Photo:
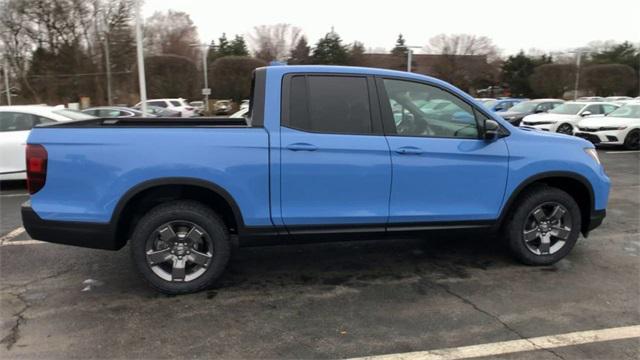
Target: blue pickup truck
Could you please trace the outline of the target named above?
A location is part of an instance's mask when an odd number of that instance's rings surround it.
[[[254,245],[311,240],[421,236],[452,230],[497,232],[501,234],[516,257],[527,265],[547,265],[568,255],[580,233],[586,235],[603,221],[610,184],[592,144],[580,138],[516,128],[452,85],[424,75],[370,68],[319,66],[274,66],[255,70],[252,83],[251,107],[245,119],[196,118],[186,119],[156,118],[93,119],[35,127],[27,142],[28,187],[32,197],[22,208],[23,225],[32,238],[57,243],[117,251],[129,242],[133,260],[148,283],[163,292],[176,294],[198,291],[211,285],[223,272],[236,245]]]

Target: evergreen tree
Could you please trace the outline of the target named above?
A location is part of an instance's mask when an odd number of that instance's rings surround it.
[[[313,51],[312,58],[312,62],[315,64],[321,64],[344,65],[348,64],[349,57],[347,47],[342,45],[342,41],[338,34],[332,30],[317,42],[316,46]]]
[[[311,62],[311,56],[310,54],[311,50],[306,39],[303,35],[291,51],[290,57],[288,61],[289,64],[295,65],[310,64]]]
[[[221,37],[218,40],[218,45],[217,49],[218,57],[226,56],[229,55],[230,49],[230,45],[225,33],[223,33]]]
[[[349,50],[349,65],[356,66],[361,66],[365,65],[364,57],[365,49],[364,44],[358,41],[355,41]]]
[[[535,95],[531,88],[529,79],[533,74],[536,67],[540,65],[551,63],[551,59],[548,55],[543,55],[540,57],[535,57],[527,56],[522,50],[516,55],[509,56],[502,66],[502,80],[509,88],[514,96],[533,97]]]
[[[212,64],[219,56],[215,43],[216,42],[212,40],[209,46],[207,54],[207,60],[208,64]]]
[[[399,34],[399,35],[396,41],[395,47],[391,50],[391,54],[397,56],[404,56],[406,55],[408,50],[405,44],[405,39],[404,39],[402,34]]]
[[[244,39],[241,35],[235,35],[234,39],[230,42],[228,47],[229,51],[229,55],[240,56],[248,56],[249,52]]]

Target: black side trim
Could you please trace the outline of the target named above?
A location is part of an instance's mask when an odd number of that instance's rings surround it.
[[[243,218],[239,207],[231,195],[221,187],[209,181],[194,178],[182,177],[168,177],[145,181],[131,188],[123,195],[114,209],[110,223],[115,226],[119,223],[122,212],[132,198],[143,191],[154,187],[166,185],[186,185],[203,187],[214,192],[220,196],[230,205],[238,226],[238,232],[242,233],[245,229]]]
[[[115,232],[111,224],[99,223],[90,223],[71,221],[58,221],[44,220],[38,216],[36,212],[30,207],[30,201],[22,205],[21,211],[23,226],[31,238],[38,240],[54,243],[106,250],[118,250],[124,246],[124,242],[117,242],[115,238]]]
[[[513,191],[503,207],[497,224],[498,226],[502,225],[514,202],[523,190],[529,185],[537,181],[543,180],[547,178],[556,178],[561,177],[570,178],[578,181],[584,185],[587,189],[589,194],[589,208],[591,212],[593,212],[595,203],[593,189],[589,181],[581,175],[573,172],[561,171],[553,171],[547,172],[539,173],[528,178],[519,184],[517,188]],[[589,227],[589,224],[583,224],[583,226]]]
[[[153,117],[155,118],[130,117],[126,118],[101,118],[84,120],[61,122],[52,123],[37,125],[36,128],[106,128],[110,127],[125,128],[155,127],[158,128],[187,128],[198,127],[213,128],[238,127],[243,128],[248,127],[245,119],[241,118],[217,117],[169,118]]]
[[[463,221],[441,222],[407,223],[399,223],[386,225],[382,224],[351,224],[329,225],[311,225],[280,227],[249,227],[245,229],[245,233],[239,237],[240,246],[255,246],[318,242],[327,242],[353,240],[390,239],[432,233],[449,233],[469,231],[489,231],[495,227],[495,220],[487,221]]]
[[[26,170],[20,170],[22,171],[17,171],[1,172],[0,175],[16,174],[21,173],[26,173]]]

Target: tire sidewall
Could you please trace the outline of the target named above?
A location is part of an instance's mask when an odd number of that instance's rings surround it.
[[[634,129],[629,132],[626,137],[624,143],[624,147],[629,150],[636,150],[640,149],[640,145],[639,147],[638,144],[634,144],[630,141],[632,138],[633,134],[635,134],[635,136],[640,136],[640,129]]]
[[[573,198],[565,192],[556,188],[546,187],[537,187],[535,190],[530,192],[523,197],[520,205],[513,214],[507,228],[507,235],[510,249],[519,260],[528,265],[550,265],[562,259],[571,251],[578,239],[581,227],[581,213],[577,204]],[[557,202],[567,209],[571,217],[572,228],[569,236],[565,244],[560,250],[553,254],[543,255],[537,255],[530,251],[525,244],[522,232],[524,228],[524,223],[531,212],[538,206],[547,202]]]
[[[230,254],[229,237],[225,225],[215,213],[208,208],[196,202],[174,202],[157,206],[144,216],[137,225],[131,238],[131,254],[134,262],[145,279],[155,288],[165,293],[172,294],[178,294],[195,292],[211,286],[224,270],[227,264]],[[213,245],[213,255],[207,270],[198,278],[188,282],[171,282],[158,277],[151,269],[146,260],[146,242],[152,234],[160,225],[177,220],[182,220],[191,222],[203,228],[209,236]]]

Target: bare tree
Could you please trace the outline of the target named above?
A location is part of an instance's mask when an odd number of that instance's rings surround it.
[[[428,44],[422,49],[428,53],[441,55],[433,65],[434,75],[439,77],[467,91],[471,91],[475,88],[490,85],[496,82],[499,74],[500,62],[498,49],[488,37],[465,34],[440,34],[430,39]]]
[[[250,43],[254,56],[265,61],[270,61],[274,60],[283,61],[289,57],[291,50],[295,47],[302,35],[301,29],[286,23],[281,23],[273,25],[264,25],[256,26],[251,34],[249,34]]]
[[[574,84],[576,68],[575,64],[546,64],[538,66],[534,70],[534,72],[529,79],[532,90],[541,97],[551,97],[558,98],[562,97],[565,92],[571,90]]]
[[[145,48],[148,54],[158,55],[165,54],[177,55],[186,57],[195,61],[199,60],[199,49],[191,45],[199,43],[199,39],[196,27],[188,14],[180,11],[169,10],[166,12],[156,12],[146,20],[144,31],[145,43]]]
[[[450,55],[481,55],[486,56],[489,61],[495,61],[499,56],[499,51],[491,39],[485,36],[480,36],[468,34],[440,34],[430,39],[428,44],[424,48],[425,52],[433,54]]]

